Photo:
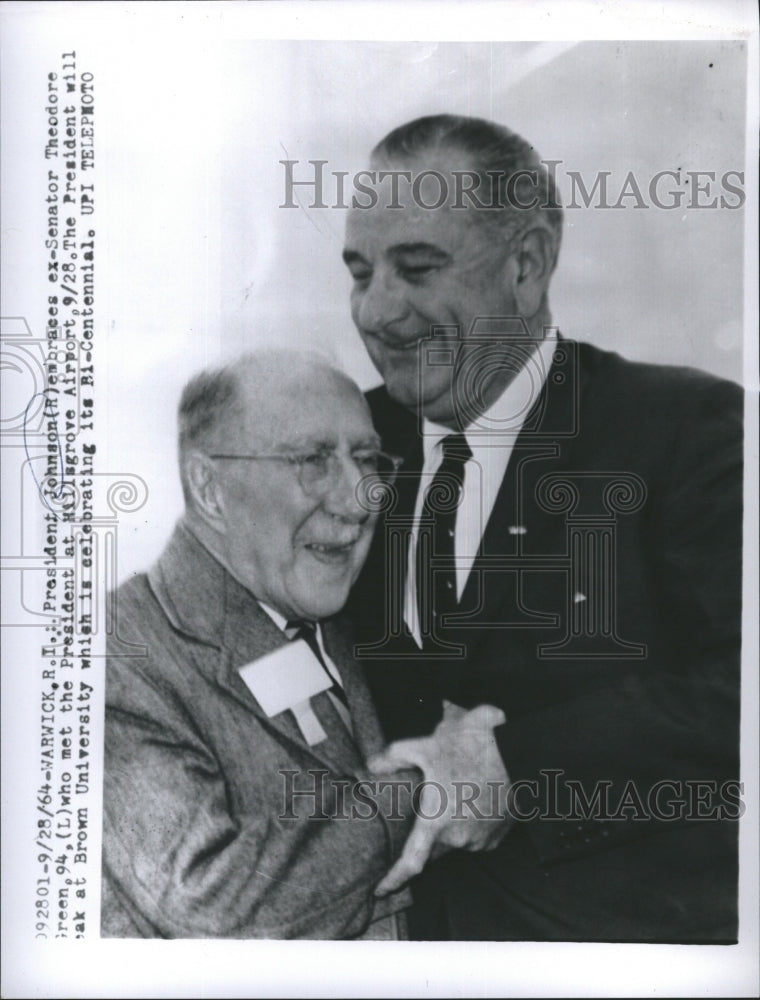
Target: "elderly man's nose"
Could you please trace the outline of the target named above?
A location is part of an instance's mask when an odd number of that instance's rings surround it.
[[[363,523],[368,517],[370,512],[362,501],[361,483],[363,475],[352,459],[346,459],[340,462],[328,494],[325,499],[325,507],[330,513],[341,516],[357,524]]]

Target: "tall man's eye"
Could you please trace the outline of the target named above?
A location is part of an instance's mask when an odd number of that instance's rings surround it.
[[[425,265],[420,265],[400,267],[399,272],[404,279],[413,283],[421,281],[437,269],[436,265],[427,264]]]
[[[372,275],[372,269],[367,266],[361,265],[357,263],[349,264],[349,269],[351,276],[355,282],[361,283],[365,283],[371,279]]]

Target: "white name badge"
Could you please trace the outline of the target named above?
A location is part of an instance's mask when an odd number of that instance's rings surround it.
[[[239,674],[268,717],[272,717],[288,709],[292,710],[304,738],[310,746],[326,740],[327,736],[308,699],[332,687],[332,681],[305,641],[297,639],[240,668]]]

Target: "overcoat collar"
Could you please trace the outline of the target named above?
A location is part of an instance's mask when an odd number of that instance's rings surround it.
[[[331,771],[356,773],[362,770],[366,756],[379,750],[383,742],[380,729],[360,667],[354,662],[350,641],[342,634],[341,623],[331,620],[323,623],[326,646],[341,675],[352,718],[354,740],[350,739],[328,695],[323,692],[311,701],[328,734],[328,740],[310,748],[306,743],[291,712],[287,710],[269,719],[239,675],[240,668],[283,646],[289,641],[246,588],[242,586],[200,542],[182,520],[177,526],[162,556],[148,574],[151,587],[173,628],[192,639],[218,650],[218,656],[208,656],[208,650],[200,650],[194,658],[195,665],[230,695],[259,717],[264,725],[297,742]]]

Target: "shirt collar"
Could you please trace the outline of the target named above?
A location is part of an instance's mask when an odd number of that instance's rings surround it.
[[[531,354],[522,367],[501,394],[481,416],[463,431],[470,447],[474,452],[479,444],[492,444],[494,437],[503,436],[509,440],[514,441],[542,390],[548,375],[557,341],[556,331],[552,329]],[[424,462],[428,463],[435,449],[445,437],[452,433],[452,429],[424,418],[423,423],[423,442]],[[488,427],[488,434],[482,431]]]
[[[258,601],[260,607],[272,620],[282,632],[285,632],[288,620],[282,615],[280,613],[261,601]]]

